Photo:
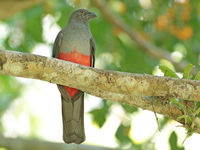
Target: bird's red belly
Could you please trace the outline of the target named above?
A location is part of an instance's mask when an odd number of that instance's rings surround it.
[[[79,53],[76,49],[75,47],[74,50],[72,52],[66,53],[59,53],[58,58],[64,60],[70,61],[75,63],[87,66],[91,66],[91,59],[90,55],[85,55],[81,53]],[[68,91],[68,92],[71,97],[74,97],[75,95],[78,91],[78,89],[73,88],[66,86],[63,87]]]

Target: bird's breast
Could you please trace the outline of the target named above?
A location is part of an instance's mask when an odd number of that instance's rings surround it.
[[[82,53],[79,52],[76,48],[76,46],[73,46],[73,50],[67,53],[63,53],[61,51],[58,56],[59,59],[65,60],[80,64],[80,65],[91,66],[91,59],[90,55],[86,55]],[[75,95],[78,91],[77,89],[66,86],[64,86],[65,88],[68,92],[71,97],[74,97]]]
[[[73,51],[69,51],[68,53],[61,53],[63,52],[59,53],[59,54],[58,58],[60,59],[69,61],[80,64],[81,65],[90,66],[91,64],[91,60],[89,59],[91,59],[90,55],[86,55],[82,53],[79,52],[76,48],[76,46],[74,46]]]

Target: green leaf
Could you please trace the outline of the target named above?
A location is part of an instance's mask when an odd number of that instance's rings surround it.
[[[177,120],[185,119],[187,123],[187,125],[190,125],[192,122],[192,120],[190,116],[186,115],[182,115],[182,116],[177,117]]]
[[[200,106],[200,102],[197,102],[196,105],[196,111],[197,109],[196,114],[199,119],[200,117],[200,111],[199,113]]]
[[[130,106],[126,104],[122,104],[123,109],[128,113],[133,113],[138,111],[138,108],[136,107]]]
[[[197,102],[196,105],[196,109],[200,108],[200,102]]]
[[[98,126],[100,128],[103,126],[106,120],[107,115],[109,112],[109,110],[111,105],[110,105],[105,101],[107,100],[103,100],[103,107],[98,109],[95,109],[89,112],[92,116],[93,120]]]
[[[182,103],[172,98],[169,98],[170,101],[180,107],[182,111],[185,111],[186,108],[185,107],[183,104],[180,104]]]
[[[164,76],[170,77],[179,78],[175,72],[169,68],[163,65],[159,65],[159,69],[164,73]]]
[[[169,139],[170,146],[171,150],[175,150],[176,147],[177,149],[177,136],[175,132],[173,131],[170,136]]]
[[[168,121],[168,118],[166,117],[161,118],[163,119],[159,119],[159,127],[161,131],[163,128],[164,128]]]
[[[121,144],[126,144],[132,141],[131,140],[129,137],[130,127],[130,125],[124,126],[126,125],[121,124],[120,125],[117,130],[115,134],[115,136],[120,143]]]
[[[181,121],[179,120],[184,119],[185,119],[185,115],[184,115],[177,117],[177,120]]]
[[[200,107],[196,110],[195,114],[198,115],[200,112]]]
[[[177,144],[177,136],[175,132],[173,131],[170,136],[169,139],[170,149],[173,150],[184,150],[184,147],[179,147]]]
[[[195,80],[200,80],[200,72],[199,70],[194,79]]]
[[[184,71],[183,75],[183,79],[191,79],[192,76],[190,74],[191,71],[193,66],[192,64],[188,64]]]

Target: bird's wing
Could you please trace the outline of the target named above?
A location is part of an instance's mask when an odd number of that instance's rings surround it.
[[[62,43],[63,34],[62,31],[60,31],[57,36],[55,40],[53,50],[52,57],[57,58],[58,58],[59,51]]]
[[[90,40],[90,48],[91,62],[91,67],[94,67],[95,65],[95,48],[96,50],[94,40],[92,37]]]

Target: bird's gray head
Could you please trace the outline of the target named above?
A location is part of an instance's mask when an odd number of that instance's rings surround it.
[[[71,16],[70,19],[70,20],[74,20],[85,21],[83,22],[87,21],[87,22],[91,19],[96,17],[96,13],[95,15],[94,13],[89,11],[85,9],[79,9],[75,11],[74,11]]]

